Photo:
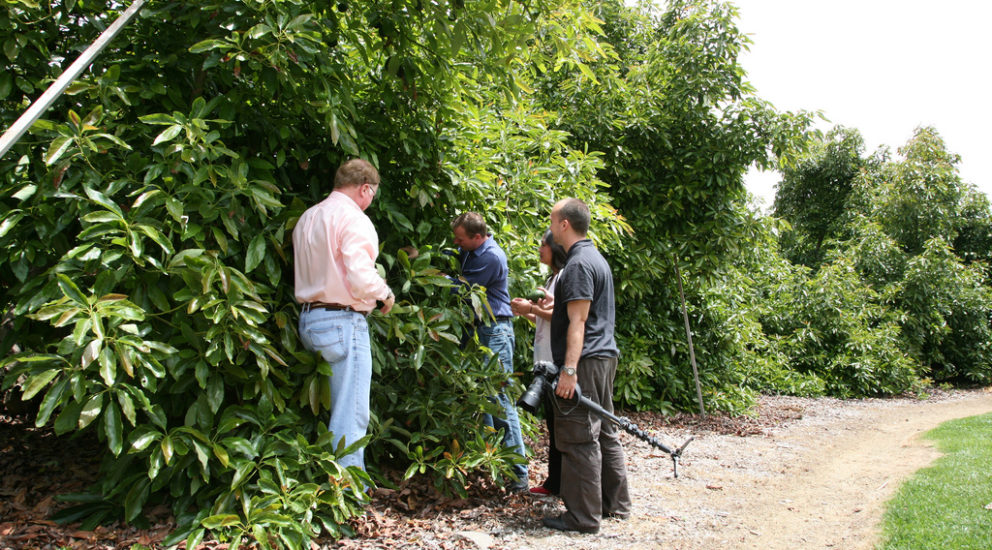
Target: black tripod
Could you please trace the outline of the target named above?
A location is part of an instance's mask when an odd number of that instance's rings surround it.
[[[580,387],[576,385],[574,399],[577,405],[580,405],[603,418],[616,424],[619,428],[670,455],[672,459],[674,477],[678,478],[678,465],[680,457],[684,450],[694,438],[692,436],[680,446],[673,450],[656,438],[650,435],[625,417],[619,417],[609,412],[596,403],[581,394]],[[547,385],[547,391],[553,392],[557,381],[555,383]]]

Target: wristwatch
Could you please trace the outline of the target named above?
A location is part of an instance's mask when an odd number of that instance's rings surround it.
[[[574,367],[565,367],[564,369],[564,373],[569,376],[575,376],[576,374],[576,368]]]

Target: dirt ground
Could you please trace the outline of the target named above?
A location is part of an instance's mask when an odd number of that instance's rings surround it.
[[[778,397],[763,398],[762,408],[796,412],[795,418],[751,436],[692,433],[686,429],[669,430],[662,438],[671,444],[695,435],[683,458],[679,478],[672,478],[671,460],[637,440],[625,439],[634,511],[629,521],[605,520],[598,535],[561,534],[539,527],[493,533],[489,548],[577,549],[621,549],[674,548],[683,549],[750,548],[773,549],[820,548],[869,549],[877,542],[884,504],[905,479],[940,456],[931,444],[918,436],[948,420],[992,412],[992,387],[922,400],[907,398],[848,401]],[[560,506],[554,498],[536,505],[552,511]]]
[[[316,542],[310,549],[563,549],[632,550],[661,548],[682,549],[769,549],[820,548],[871,549],[876,542],[884,505],[906,478],[939,456],[919,435],[948,420],[992,412],[992,388],[963,391],[939,392],[923,400],[910,397],[844,401],[826,398],[762,397],[755,417],[631,414],[631,420],[672,447],[694,436],[685,452],[676,480],[669,457],[630,435],[623,434],[634,509],[630,520],[605,520],[598,535],[562,533],[542,527],[541,517],[563,511],[559,498],[537,498],[524,494],[508,495],[482,478],[474,481],[465,500],[442,495],[421,478],[398,484],[398,489],[378,489],[366,515],[352,520],[356,538]],[[109,549],[162,548],[161,541],[176,525],[165,506],[146,511],[150,524],[145,530],[117,523],[82,532],[77,524],[59,525],[48,519],[58,507],[53,495],[82,490],[95,479],[98,450],[82,441],[64,442],[20,419],[0,416],[0,549]],[[539,483],[547,472],[540,442],[531,464],[531,483]],[[224,550],[227,544],[207,540],[198,548]]]

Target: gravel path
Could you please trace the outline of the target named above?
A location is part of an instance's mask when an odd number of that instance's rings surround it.
[[[818,548],[873,549],[884,505],[905,478],[933,461],[939,454],[918,436],[947,420],[992,412],[992,389],[953,392],[924,400],[908,398],[846,401],[784,397],[763,397],[761,410],[780,419],[777,425],[737,430],[751,436],[666,428],[661,438],[670,444],[696,436],[685,452],[678,479],[673,478],[670,458],[629,436],[625,440],[634,509],[630,520],[605,520],[598,535],[563,534],[540,527],[539,516],[561,510],[558,499],[534,499],[517,517],[455,527],[477,548],[618,549],[676,548],[680,549],[749,548],[773,549]]]

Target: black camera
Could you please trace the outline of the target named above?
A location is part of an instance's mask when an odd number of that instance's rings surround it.
[[[559,368],[551,362],[541,361],[535,363],[533,369],[533,379],[525,392],[518,400],[516,404],[519,407],[532,414],[536,414],[538,408],[542,400],[545,391],[553,390],[556,385],[559,372]]]
[[[599,404],[582,395],[580,388],[576,383],[574,399],[576,406],[580,406],[615,424],[621,429],[663,451],[669,454],[673,460],[674,476],[678,478],[678,464],[681,454],[693,438],[691,437],[675,450],[669,448],[656,438],[642,430],[628,419],[624,417],[619,417],[606,410]],[[546,391],[554,391],[557,385],[559,371],[559,367],[550,362],[541,361],[534,364],[533,371],[533,379],[525,392],[517,401],[516,405],[534,415]]]

